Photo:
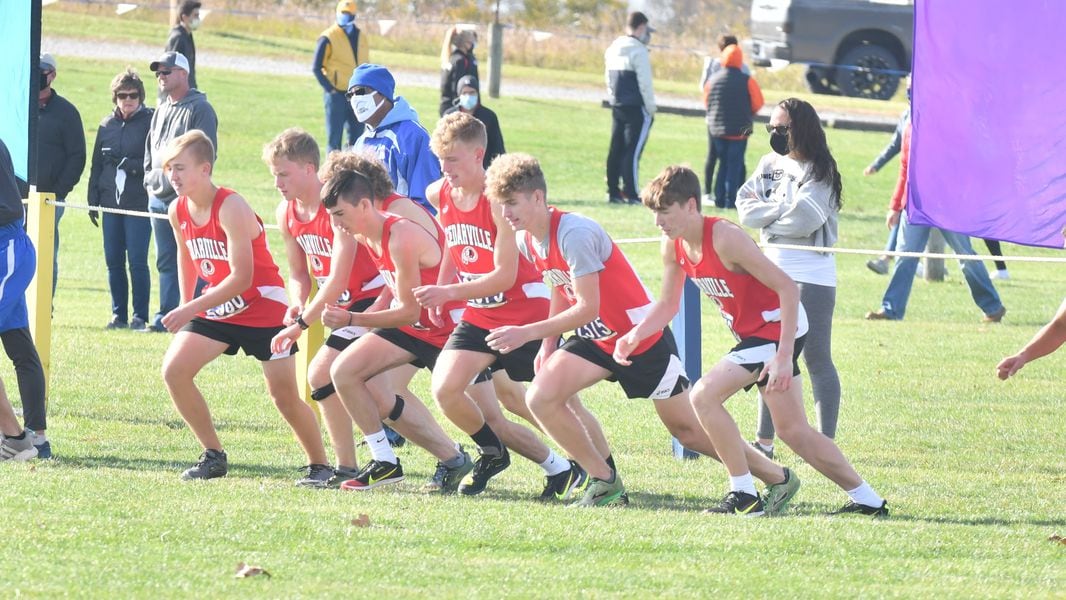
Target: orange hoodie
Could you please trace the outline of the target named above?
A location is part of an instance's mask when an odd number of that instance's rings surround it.
[[[740,69],[743,64],[743,53],[739,46],[734,44],[728,46],[722,51],[721,58],[722,67]],[[752,114],[757,114],[760,109],[764,106],[765,101],[760,88],[754,78],[749,76],[748,81],[748,89],[751,102]],[[704,84],[703,95],[703,102],[705,107],[708,107],[710,87],[709,81]]]

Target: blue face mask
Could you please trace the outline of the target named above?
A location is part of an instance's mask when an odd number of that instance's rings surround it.
[[[464,94],[459,96],[459,101],[458,103],[461,108],[467,111],[471,111],[475,109],[478,103],[478,94]]]
[[[346,27],[351,25],[354,23],[355,19],[354,15],[347,13],[342,12],[337,14],[337,24],[342,27]]]

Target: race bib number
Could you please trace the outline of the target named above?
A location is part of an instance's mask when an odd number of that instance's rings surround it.
[[[575,334],[579,337],[592,340],[604,340],[612,338],[617,334],[607,326],[601,319],[598,317],[591,322],[575,330]]]
[[[494,295],[480,298],[471,299],[467,301],[467,305],[474,308],[491,308],[498,307],[506,303],[505,297],[505,293],[502,292]],[[459,272],[460,281],[466,282],[473,281],[484,276],[481,274],[474,274]]]
[[[242,296],[238,296],[220,305],[205,311],[205,318],[213,320],[225,320],[244,311],[250,305]]]
[[[348,307],[352,301],[352,295],[350,290],[345,289],[341,296],[336,300],[335,305],[342,307]],[[316,277],[317,285],[320,290],[323,287],[328,279],[328,277]]]

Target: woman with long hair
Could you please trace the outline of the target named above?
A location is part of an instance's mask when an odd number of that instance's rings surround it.
[[[761,158],[754,173],[737,193],[737,208],[740,221],[745,226],[759,229],[762,243],[805,246],[811,249],[788,249],[766,248],[766,255],[798,284],[809,323],[809,329],[802,355],[810,377],[820,431],[831,439],[835,437],[841,390],[839,377],[831,356],[831,333],[836,294],[836,265],[834,255],[821,250],[833,246],[837,239],[838,214],[842,206],[842,184],[836,161],[830,152],[820,120],[814,108],[803,100],[788,98],[775,106],[767,127],[772,151]],[[773,456],[774,425],[761,398],[757,438],[752,444],[769,456]]]
[[[446,111],[454,106],[458,97],[457,86],[459,80],[466,76],[470,75],[479,80],[477,61],[473,53],[477,40],[477,32],[470,29],[462,29],[457,26],[448,29],[444,38],[441,54],[441,91],[440,116],[444,115]]]

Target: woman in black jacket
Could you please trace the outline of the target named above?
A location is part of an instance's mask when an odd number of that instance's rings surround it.
[[[87,202],[92,206],[120,209],[145,213],[145,217],[107,213],[102,216],[105,258],[112,301],[112,316],[107,329],[126,328],[144,330],[149,313],[150,275],[148,264],[148,250],[151,232],[147,195],[143,186],[145,146],[153,111],[144,105],[145,86],[135,71],[129,67],[112,80],[111,91],[115,110],[104,118],[99,127],[93,151]],[[127,319],[130,282],[132,286],[133,319]],[[93,224],[99,227],[97,211],[88,213]],[[124,273],[128,256],[129,281]]]
[[[468,75],[478,78],[478,70],[477,61],[473,54],[477,39],[476,31],[453,27],[445,34],[441,55],[441,93],[440,116],[444,115],[455,103],[457,96],[456,87],[459,80]]]

